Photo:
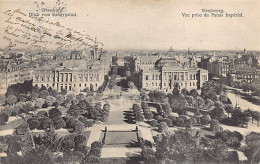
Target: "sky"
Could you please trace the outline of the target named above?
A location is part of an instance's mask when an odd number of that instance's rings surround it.
[[[54,21],[59,21],[67,27],[83,31],[93,37],[97,37],[98,40],[104,44],[104,49],[156,49],[165,50],[170,48],[182,50],[190,49],[199,50],[242,50],[245,48],[249,50],[260,50],[260,0],[229,0],[215,1],[195,0],[191,1],[185,0],[62,0],[63,4],[70,13],[77,13],[77,17],[68,17],[64,18],[52,17],[48,18]],[[27,13],[37,10],[36,1],[40,4],[41,0],[0,0],[0,48],[5,48],[8,43],[3,38],[4,20],[3,12],[10,9],[14,10],[18,8]],[[202,9],[224,10],[224,17],[183,18],[182,13],[194,13],[203,14]],[[44,0],[44,7],[49,8],[54,7],[57,0]],[[243,13],[243,17],[235,18],[226,18],[225,13]]]

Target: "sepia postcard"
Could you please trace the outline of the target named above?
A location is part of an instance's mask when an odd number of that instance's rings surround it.
[[[0,164],[91,164],[95,163],[106,164],[182,164],[205,163],[220,164],[227,163],[260,164],[260,11],[260,0],[254,0],[102,0],[0,0]]]

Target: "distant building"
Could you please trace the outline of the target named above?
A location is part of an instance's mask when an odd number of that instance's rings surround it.
[[[67,56],[65,61],[59,66],[53,68],[47,67],[42,67],[34,70],[33,75],[33,85],[40,87],[45,86],[46,88],[51,87],[59,92],[63,89],[65,89],[69,92],[79,92],[87,88],[93,88],[93,90],[97,90],[103,84],[104,80],[104,76],[106,72],[104,72],[104,65],[99,62],[88,62],[87,60],[83,60],[82,54],[78,51],[74,51]]]
[[[22,83],[27,80],[32,80],[33,76],[33,70],[27,66],[23,63],[18,63],[12,60],[11,60],[6,63],[1,63],[0,66],[0,92],[1,94],[5,94],[9,86],[13,84]]]
[[[153,69],[143,69],[140,74],[140,79],[141,87],[150,90],[161,90],[167,92],[172,91],[173,87],[174,89],[175,84],[178,84],[180,90],[181,89],[185,88],[188,90],[195,89],[199,89],[205,81],[208,81],[208,71],[203,69],[199,69],[194,67],[190,67],[180,64],[179,61],[172,59],[159,59]]]

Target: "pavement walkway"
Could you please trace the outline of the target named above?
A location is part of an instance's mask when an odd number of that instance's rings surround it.
[[[90,147],[91,147],[91,144],[95,141],[99,141],[101,134],[102,130],[106,129],[104,127],[104,125],[98,125],[96,124],[94,125],[90,128],[89,127],[89,131],[91,131],[89,138],[87,142],[87,146]]]
[[[139,157],[141,156],[141,152],[142,152],[141,148],[135,148],[119,147],[110,147],[108,148],[102,148],[101,157],[102,158],[118,158],[122,157],[120,158],[133,157]]]

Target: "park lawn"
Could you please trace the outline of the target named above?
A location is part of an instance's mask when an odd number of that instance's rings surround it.
[[[134,158],[102,158],[101,161],[102,164],[140,164],[142,160],[141,158],[136,157]]]
[[[106,135],[105,141],[107,145],[120,144],[127,144],[134,143],[138,142],[138,140],[136,132],[114,132],[108,131]]]
[[[25,121],[21,118],[18,118],[18,119],[5,125],[1,127],[0,126],[0,131],[5,130],[15,129],[16,128],[24,122]]]

